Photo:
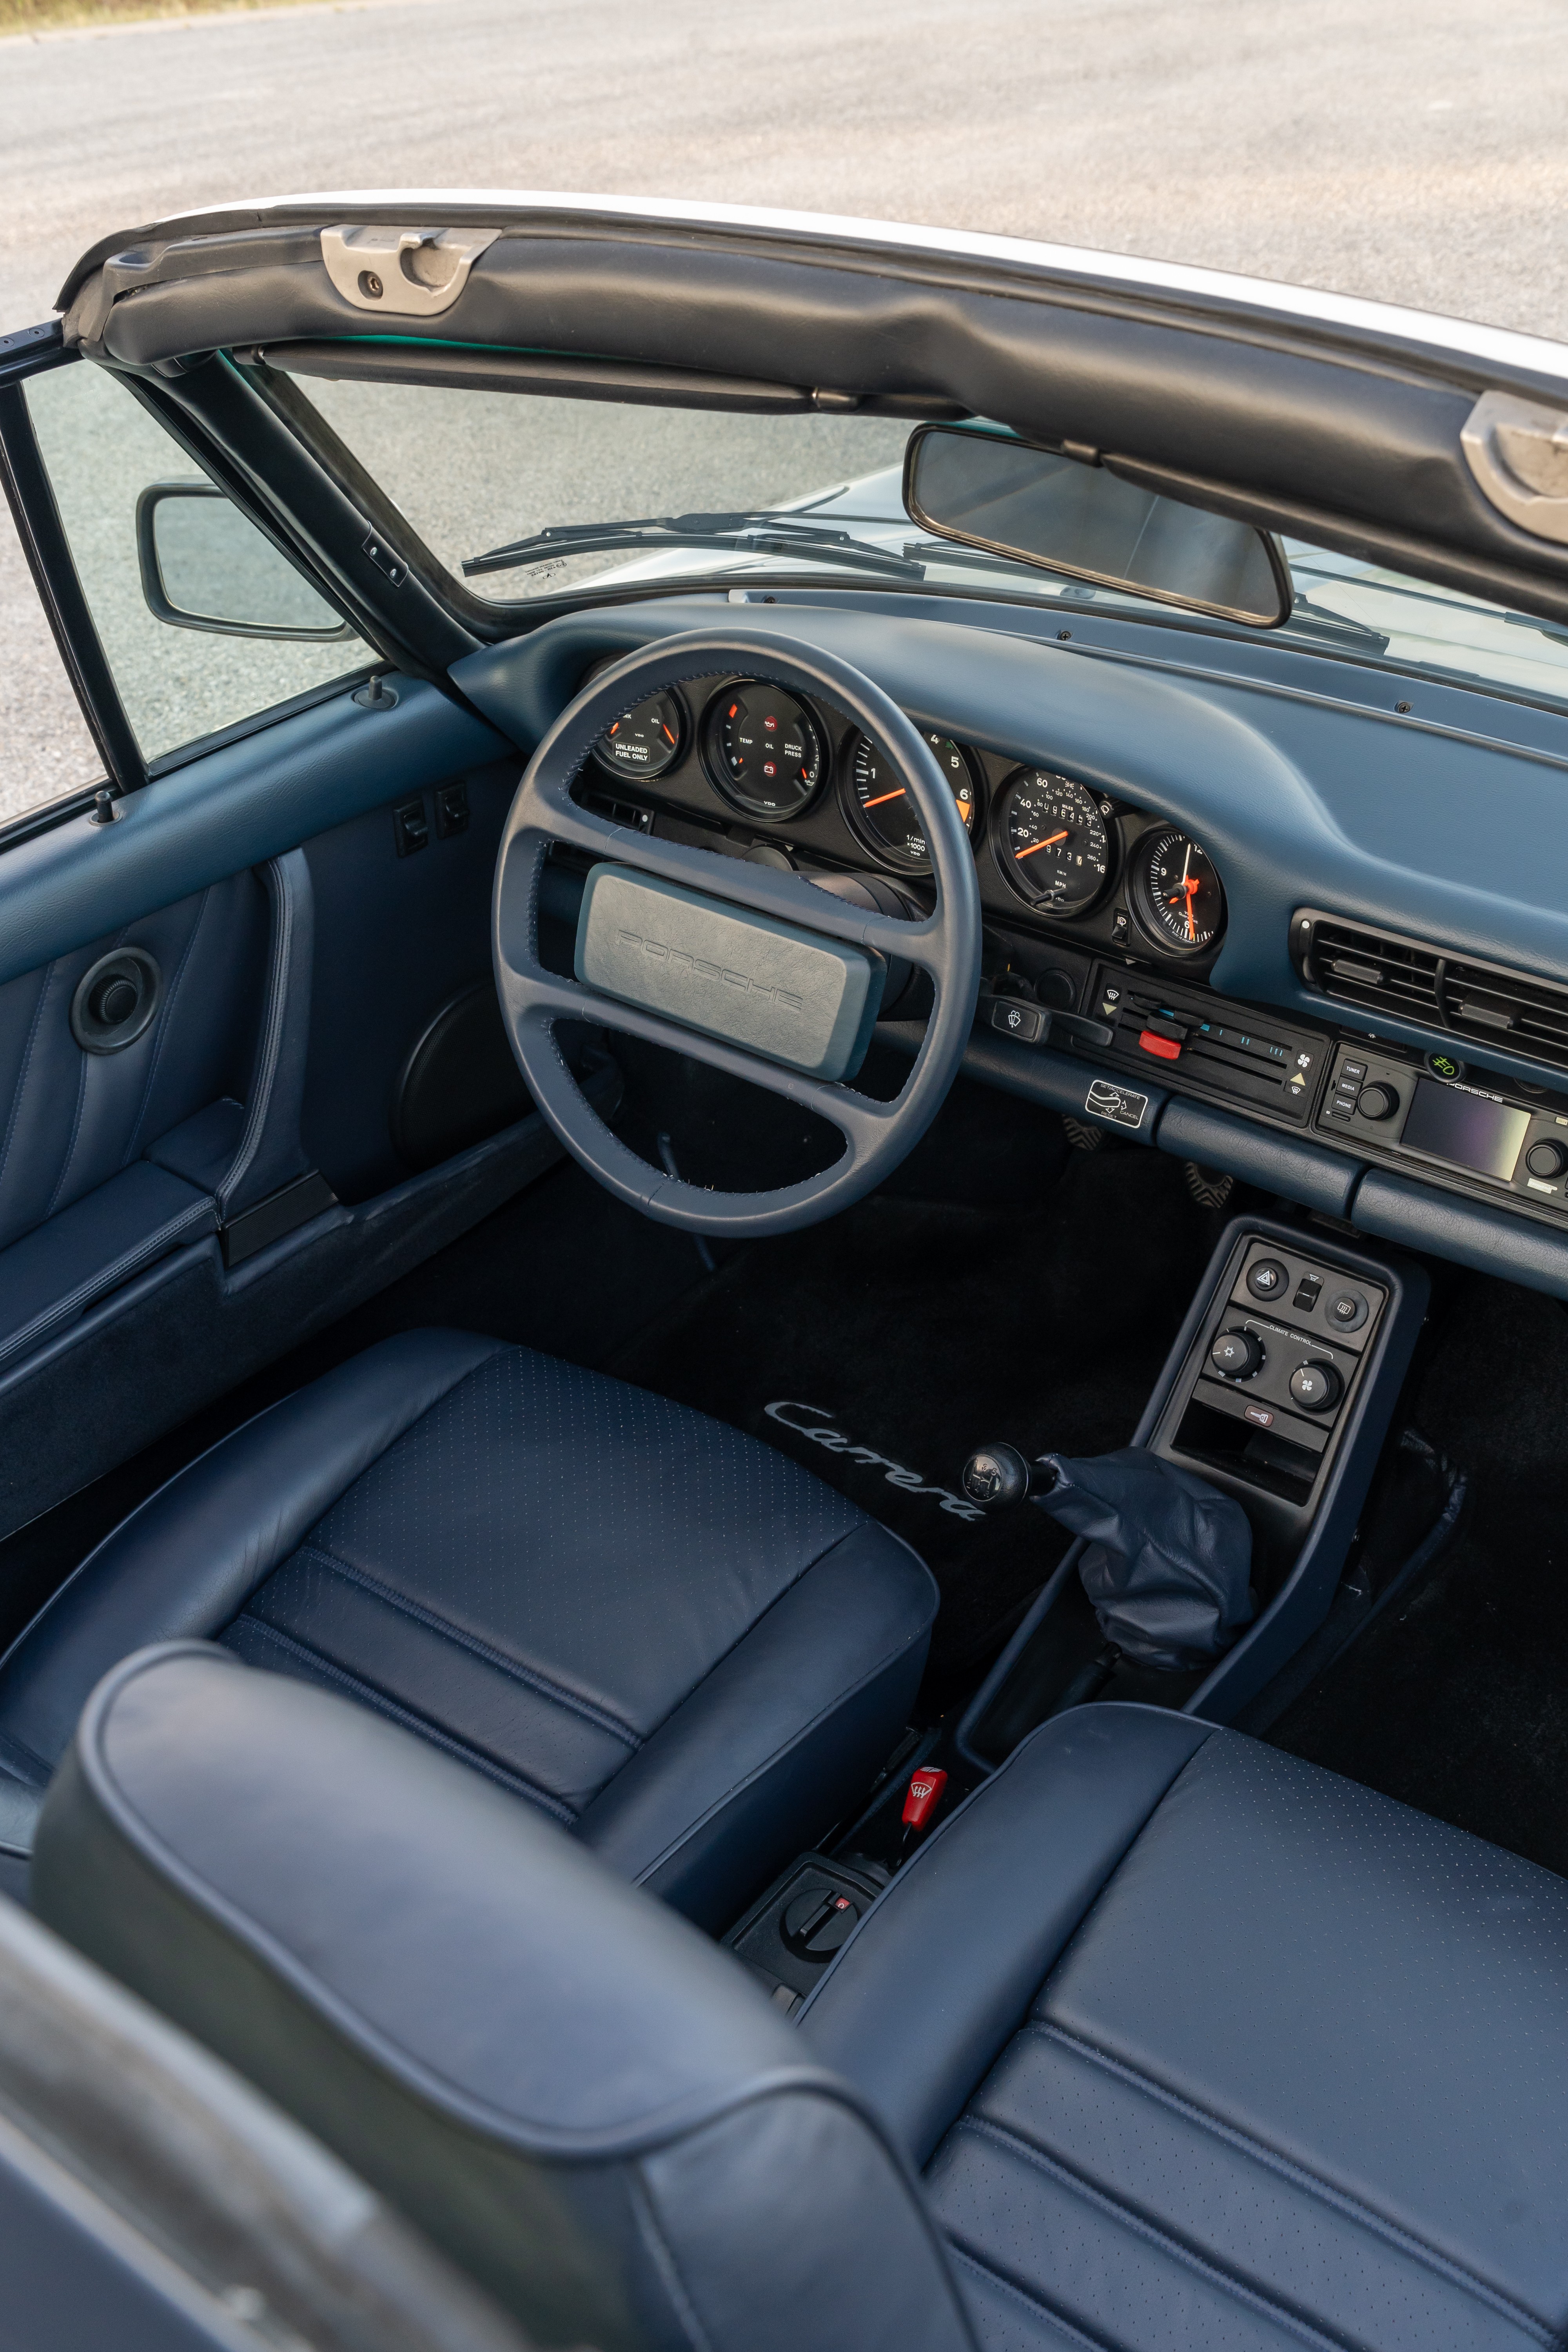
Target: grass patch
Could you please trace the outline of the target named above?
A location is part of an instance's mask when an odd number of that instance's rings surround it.
[[[157,18],[165,19],[246,12],[260,7],[310,4],[310,0],[0,0],[0,37],[75,27],[104,26]]]

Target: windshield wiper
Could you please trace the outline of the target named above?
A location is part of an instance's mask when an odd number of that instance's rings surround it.
[[[921,581],[926,568],[905,556],[865,544],[847,532],[763,510],[639,519],[610,523],[557,525],[465,561],[461,567],[466,577],[519,567],[547,559],[632,548],[655,551],[667,549],[721,549],[742,554],[795,554],[831,561],[840,567]]]

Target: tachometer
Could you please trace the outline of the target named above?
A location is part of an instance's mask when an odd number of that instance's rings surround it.
[[[646,699],[612,726],[593,748],[595,761],[613,773],[653,778],[666,772],[679,759],[685,738],[685,713],[678,696],[667,690]]]
[[[1054,772],[1029,768],[1016,772],[1005,787],[999,821],[994,827],[996,852],[1007,877],[1024,898],[1044,913],[1078,914],[1091,905],[1106,885],[1110,861],[1110,837],[1095,796],[1081,783]]]
[[[726,688],[710,707],[706,723],[706,746],[710,772],[722,795],[745,814],[780,822],[799,814],[814,798],[826,765],[822,736],[807,707],[773,683],[743,679]]]
[[[923,827],[912,797],[868,736],[860,735],[855,740],[846,801],[854,827],[870,846],[892,862],[912,870],[930,871],[930,858]],[[968,757],[961,746],[945,736],[927,731],[923,736],[950,787],[962,821],[973,837],[978,809],[977,783]]]
[[[1194,955],[1215,945],[1224,929],[1226,912],[1223,887],[1213,863],[1202,847],[1178,828],[1166,825],[1147,831],[1134,845],[1130,863],[1130,895],[1134,910],[1144,928],[1166,952]]]

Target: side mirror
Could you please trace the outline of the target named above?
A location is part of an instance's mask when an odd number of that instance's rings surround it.
[[[932,535],[1036,567],[1256,626],[1277,627],[1291,615],[1293,593],[1284,551],[1271,534],[1131,485],[1108,467],[989,430],[925,425],[911,434],[906,451],[902,497],[910,519]]]
[[[240,636],[324,642],[353,639],[354,632],[294,565],[215,483],[185,480],[152,484],[142,490],[137,500],[135,525],[142,592],[153,616],[172,625]]]

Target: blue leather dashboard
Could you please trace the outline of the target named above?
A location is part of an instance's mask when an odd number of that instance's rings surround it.
[[[1303,903],[1568,982],[1568,716],[1451,684],[1431,684],[1280,646],[1074,612],[1071,642],[1058,642],[1061,612],[910,597],[780,592],[774,603],[747,602],[744,621],[831,649],[861,667],[917,719],[1016,761],[1047,762],[1195,830],[1222,872],[1230,912],[1226,938],[1208,980],[1219,993],[1370,1028],[1302,988],[1288,955],[1289,918]],[[704,595],[578,613],[458,663],[452,677],[491,721],[530,750],[577,686],[590,660],[713,622],[717,598]],[[1538,1082],[1558,1076],[1505,1050],[1488,1051],[1497,1070]],[[1431,1033],[1380,1015],[1378,1033],[1421,1045],[1440,1042]]]

